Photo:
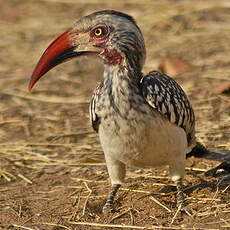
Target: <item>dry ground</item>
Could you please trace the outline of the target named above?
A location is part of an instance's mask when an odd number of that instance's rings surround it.
[[[38,84],[32,93],[28,93],[27,86],[30,75],[40,55],[51,41],[59,34],[71,25],[74,20],[93,11],[110,8],[123,11],[134,16],[143,31],[145,37],[148,54],[144,72],[157,69],[160,62],[167,56],[184,60],[193,65],[192,70],[176,77],[189,96],[194,107],[197,119],[197,138],[210,149],[220,150],[229,150],[230,124],[230,111],[229,94],[213,94],[212,90],[223,83],[229,81],[230,2],[219,0],[191,1],[187,0],[135,1],[118,1],[38,0],[0,0],[0,119],[0,229],[69,229],[162,229],[230,229],[229,180],[221,174],[217,177],[206,177],[203,172],[217,165],[221,160],[189,158],[187,164],[186,186],[193,186],[187,193],[187,212],[176,214],[175,199],[175,189],[168,178],[166,169],[129,169],[125,184],[118,194],[116,202],[117,212],[107,216],[103,215],[101,211],[109,186],[107,173],[101,148],[97,136],[92,130],[88,121],[88,107],[91,93],[102,72],[102,65],[97,58],[85,58],[65,64],[51,71]]]

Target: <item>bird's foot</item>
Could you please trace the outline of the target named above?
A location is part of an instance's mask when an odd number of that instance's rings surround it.
[[[114,184],[111,189],[107,198],[105,205],[103,207],[102,212],[105,214],[111,213],[114,209],[113,210],[114,203],[114,199],[117,192],[121,185],[119,184]]]

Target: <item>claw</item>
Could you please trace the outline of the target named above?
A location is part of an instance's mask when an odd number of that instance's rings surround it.
[[[103,207],[102,212],[105,214],[111,213],[113,211],[114,199],[117,192],[121,185],[119,184],[114,184],[111,189],[107,198],[105,205]]]

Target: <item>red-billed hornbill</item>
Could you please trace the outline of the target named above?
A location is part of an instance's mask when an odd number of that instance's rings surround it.
[[[180,86],[170,77],[158,72],[154,71],[144,76],[142,70],[145,60],[146,53],[144,39],[140,30],[133,18],[126,14],[111,10],[103,10],[83,17],[75,23],[73,27],[65,32],[52,42],[43,54],[32,75],[29,86],[30,90],[38,80],[38,79],[55,66],[67,60],[80,55],[89,54],[97,54],[104,60],[104,70],[103,79],[93,94],[90,106],[90,115],[92,127],[99,133],[100,142],[103,149],[112,187],[102,211],[107,212],[112,211],[114,196],[124,180],[126,172],[126,166],[149,167],[168,165],[172,180],[176,182],[178,192],[177,197],[178,206],[183,203],[182,180],[185,173],[185,163],[186,155],[196,143],[195,136],[195,122],[194,113],[186,95]]]

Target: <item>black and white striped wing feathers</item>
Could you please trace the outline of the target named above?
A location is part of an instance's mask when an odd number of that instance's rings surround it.
[[[98,102],[100,95],[101,90],[103,86],[103,82],[101,82],[97,87],[94,92],[91,99],[89,110],[91,124],[93,128],[97,133],[98,131],[99,126],[100,122],[100,119],[97,114],[96,111],[96,105]]]
[[[176,81],[168,76],[163,74],[156,71],[152,71],[141,80],[141,87],[143,95],[148,103],[162,114],[171,122],[176,124],[180,127],[184,129],[187,135],[188,145],[189,146],[195,142],[195,119],[193,110],[183,89],[178,85]]]

